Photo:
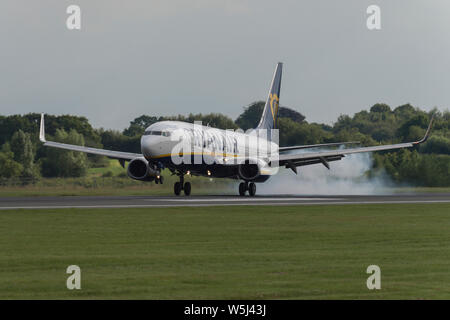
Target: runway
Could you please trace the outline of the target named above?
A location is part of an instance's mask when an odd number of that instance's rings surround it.
[[[342,195],[336,196],[324,195],[304,196],[292,195],[260,196],[250,197],[228,196],[194,196],[186,197],[182,196],[178,197],[172,196],[75,196],[53,197],[14,197],[0,198],[0,210],[29,209],[85,208],[135,208],[168,207],[175,207],[222,206],[253,205],[275,206],[288,205],[331,205],[364,204],[439,203],[450,203],[450,193],[423,193],[417,194],[377,195]]]

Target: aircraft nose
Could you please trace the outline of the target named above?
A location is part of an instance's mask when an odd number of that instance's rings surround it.
[[[145,158],[154,157],[158,154],[157,146],[158,142],[158,136],[144,135],[141,139],[141,151]]]

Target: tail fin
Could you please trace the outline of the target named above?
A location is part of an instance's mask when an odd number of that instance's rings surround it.
[[[277,120],[279,105],[279,101],[281,85],[282,71],[282,67],[283,65],[280,61],[277,65],[273,78],[270,89],[268,98],[265,105],[260,121],[256,129],[267,129],[265,130],[275,129],[277,125]]]

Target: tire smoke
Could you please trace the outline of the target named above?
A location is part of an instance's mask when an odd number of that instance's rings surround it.
[[[374,175],[367,174],[372,169],[373,159],[371,153],[350,154],[340,161],[330,162],[330,170],[319,164],[301,167],[297,167],[298,175],[297,175],[289,169],[281,168],[278,174],[272,177],[265,184],[258,184],[258,194],[293,194],[298,195],[302,194],[315,195],[344,195],[342,194],[355,195],[384,194],[392,193],[388,187],[392,187],[392,183],[388,177],[383,172],[379,172]]]

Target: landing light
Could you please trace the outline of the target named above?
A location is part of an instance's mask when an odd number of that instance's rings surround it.
[[[207,175],[210,176],[211,174],[211,173],[208,169],[207,171]]]
[[[189,175],[190,175],[190,171],[187,171],[186,174]]]

